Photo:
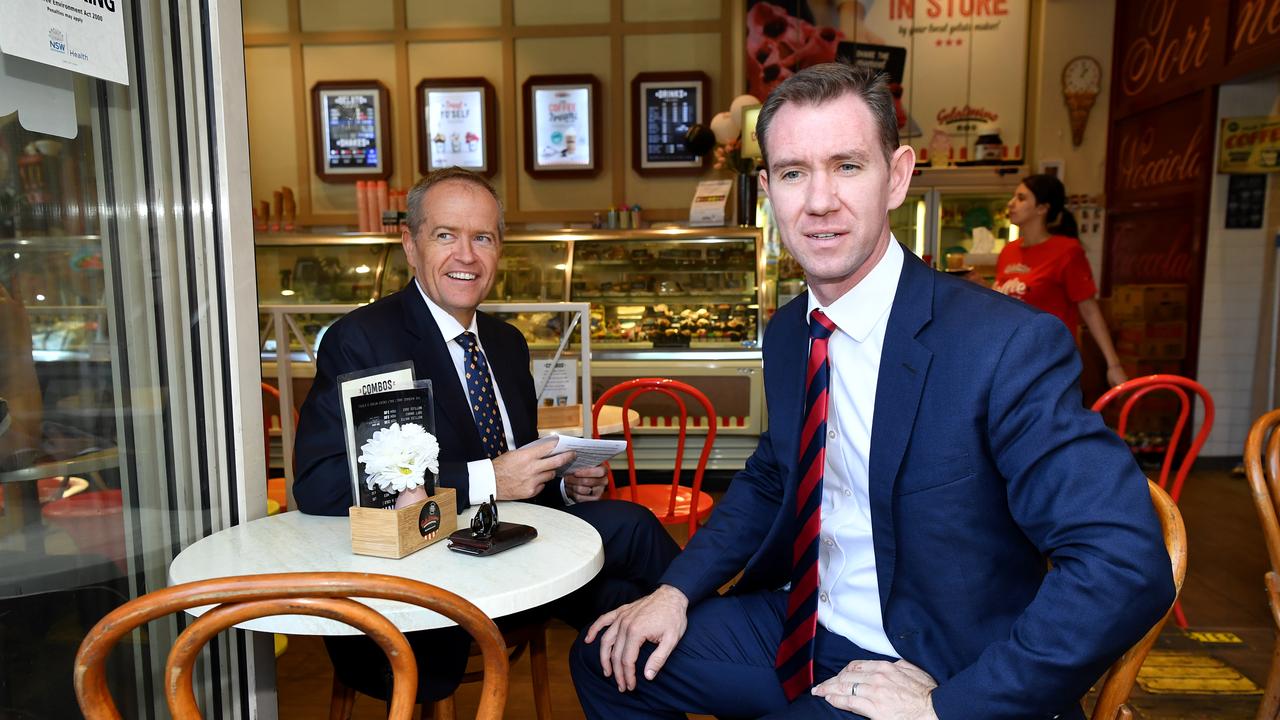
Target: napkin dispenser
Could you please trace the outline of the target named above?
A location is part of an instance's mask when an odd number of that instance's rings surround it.
[[[401,508],[383,509],[353,506],[349,510],[352,553],[395,559],[404,557],[424,547],[449,537],[457,528],[457,506],[455,489],[440,487],[432,497]]]

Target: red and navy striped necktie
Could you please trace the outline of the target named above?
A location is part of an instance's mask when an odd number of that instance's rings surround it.
[[[818,308],[811,311],[809,327],[810,345],[807,366],[804,422],[800,438],[797,475],[800,479],[796,497],[796,526],[798,530],[793,547],[793,565],[787,615],[775,664],[778,676],[788,700],[794,700],[814,685],[814,640],[817,622],[819,533],[821,524],[822,483],[825,461],[829,374],[828,341],[836,326]]]

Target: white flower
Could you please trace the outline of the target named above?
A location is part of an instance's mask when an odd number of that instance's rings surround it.
[[[371,488],[378,488],[390,492],[398,492],[424,485],[426,471],[438,472],[439,445],[437,439],[417,423],[395,424],[377,431],[362,447],[358,462],[365,464],[366,482]]]

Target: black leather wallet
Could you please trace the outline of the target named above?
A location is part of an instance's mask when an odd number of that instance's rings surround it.
[[[489,556],[534,539],[537,535],[537,529],[527,525],[500,521],[488,537],[478,537],[472,529],[459,529],[450,535],[448,549],[458,552],[478,556]]]

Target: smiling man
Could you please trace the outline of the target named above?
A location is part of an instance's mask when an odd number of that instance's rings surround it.
[[[1125,445],[1082,405],[1077,382],[1080,366],[1071,337],[1057,319],[967,282],[933,271],[893,240],[886,214],[903,202],[914,168],[913,150],[898,143],[893,100],[883,79],[839,63],[806,68],[781,84],[762,106],[756,129],[765,163],[759,184],[771,201],[782,242],[804,270],[809,291],[777,311],[766,331],[763,357],[770,428],[711,516],[649,596],[601,616],[574,645],[570,667],[588,718],[678,718],[689,712],[731,717],[1006,718],[1082,717],[1079,700],[1106,667],[1163,615],[1174,598],[1170,566],[1144,478]],[[742,572],[726,597],[716,590]]]
[[[603,537],[605,560],[602,571],[590,584],[556,604],[550,612],[578,627],[607,610],[648,593],[679,548],[650,511],[633,503],[601,499],[606,482],[602,466],[557,479],[557,470],[571,459],[570,455],[548,456],[554,442],[526,446],[537,438],[535,392],[527,343],[517,328],[477,310],[495,282],[504,229],[501,202],[485,178],[457,167],[434,172],[415,185],[408,194],[409,227],[402,235],[402,246],[416,277],[404,289],[349,313],[329,328],[318,351],[315,381],[301,411],[295,452],[297,472],[293,495],[304,513],[346,516],[352,500],[336,377],[342,374],[408,360],[414,363],[415,377],[432,379],[436,433],[440,448],[438,483],[457,490],[459,509],[488,500],[525,500],[563,509],[591,524]],[[451,693],[465,669],[470,637],[456,630],[408,634],[421,666],[419,700],[436,700]],[[392,676],[385,657],[373,642],[363,637],[325,638],[338,677],[349,686],[376,697],[389,697]]]

